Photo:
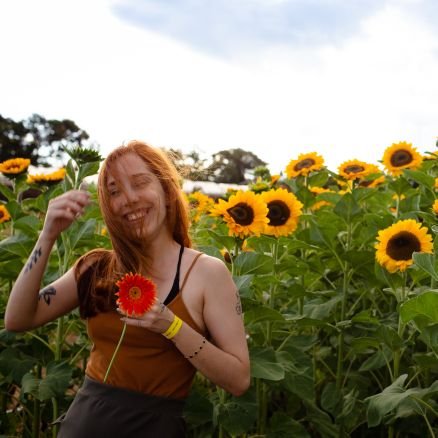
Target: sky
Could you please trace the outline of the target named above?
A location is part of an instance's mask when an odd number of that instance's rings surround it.
[[[206,159],[220,150],[239,148],[253,152],[268,165],[272,173],[283,172],[288,162],[302,153],[316,152],[323,156],[328,168],[335,171],[342,162],[353,159],[376,163],[392,143],[407,141],[421,152],[435,151],[438,131],[438,3],[434,0],[68,0],[0,0],[0,38],[2,42],[0,77],[0,115],[18,120],[24,119],[35,113],[54,119],[73,119],[99,145],[103,156],[123,142],[138,138],[156,146],[179,149],[186,153],[194,150]]]

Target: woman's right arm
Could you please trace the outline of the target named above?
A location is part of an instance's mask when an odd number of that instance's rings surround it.
[[[85,206],[89,204],[89,194],[83,191],[71,190],[50,201],[43,229],[35,246],[30,256],[19,275],[11,291],[5,314],[5,329],[12,331],[26,331],[40,326],[70,311],[78,305],[77,287],[73,268],[51,284],[40,290],[42,280],[52,248],[61,232],[68,228],[76,218],[83,214]]]

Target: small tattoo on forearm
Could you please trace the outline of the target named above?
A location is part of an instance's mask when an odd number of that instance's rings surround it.
[[[241,315],[242,313],[242,307],[239,293],[236,290],[236,294],[237,302],[235,308],[238,315]]]
[[[50,305],[51,301],[51,297],[56,295],[56,289],[53,287],[46,287],[48,288],[42,289],[39,293],[39,298],[38,296],[39,301],[42,297],[44,300],[47,305]]]
[[[32,268],[37,262],[39,258],[42,254],[42,252],[41,248],[37,248],[39,249],[35,249],[28,262],[26,266],[25,272],[27,272],[31,270]]]

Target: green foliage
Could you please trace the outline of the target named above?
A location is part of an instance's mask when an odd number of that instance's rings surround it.
[[[376,188],[365,188],[353,183],[345,195],[338,190],[332,174],[325,170],[288,181],[288,186],[304,205],[297,230],[288,236],[250,236],[245,240],[231,236],[227,227],[220,219],[204,216],[193,224],[191,232],[197,248],[224,260],[230,270],[241,297],[251,362],[251,388],[241,397],[233,397],[212,384],[198,373],[185,410],[189,437],[367,437],[382,436],[415,437],[438,436],[438,273],[436,255],[438,240],[435,236],[434,253],[413,252],[411,266],[404,272],[390,273],[376,262],[376,234],[401,219],[414,218],[436,236],[438,221],[431,209],[436,195],[434,185],[438,170],[437,162],[431,162],[419,169],[406,171],[399,178],[387,177],[387,182]],[[32,424],[37,420],[40,437],[55,436],[47,424],[67,408],[82,380],[89,346],[86,330],[75,311],[53,323],[21,335],[0,331],[0,386],[3,396],[4,413],[0,415],[0,434],[13,434],[22,429],[25,437],[32,436]],[[65,181],[52,187],[43,187],[36,198],[26,199],[20,197],[28,187],[25,178],[19,178],[10,186],[0,187],[13,220],[0,225],[0,304],[4,310],[9,289],[25,262],[41,229],[49,200],[66,190],[80,187],[83,178],[97,172],[100,156],[79,146],[71,150]],[[110,247],[109,239],[101,233],[104,224],[96,204],[58,240],[43,281],[47,283],[71,266],[78,256],[95,247]],[[336,191],[315,196],[308,187],[324,185]],[[327,201],[320,209],[313,209],[315,202]],[[267,176],[260,168],[255,174],[266,180]],[[96,198],[95,188],[91,185],[92,196]]]

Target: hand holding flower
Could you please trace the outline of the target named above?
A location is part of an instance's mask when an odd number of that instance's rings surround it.
[[[121,280],[116,282],[116,286],[120,289],[115,294],[119,297],[116,301],[118,307],[117,310],[124,315],[138,317],[142,316],[150,311],[156,301],[156,286],[152,281],[138,274],[127,273]],[[139,324],[133,324],[132,321],[141,321],[140,319],[126,318],[121,318],[124,322],[123,329],[118,343],[108,366],[103,382],[106,382],[112,366],[125,334],[127,325],[135,325],[139,326]]]

